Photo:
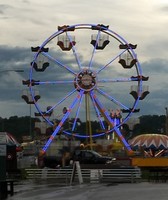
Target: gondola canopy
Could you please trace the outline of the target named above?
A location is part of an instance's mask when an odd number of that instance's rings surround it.
[[[163,134],[143,134],[139,135],[130,140],[129,143],[132,148],[132,149],[136,150],[141,148],[146,149],[153,149],[157,150],[168,149],[168,136]]]

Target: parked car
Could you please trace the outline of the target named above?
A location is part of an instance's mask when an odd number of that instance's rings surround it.
[[[56,168],[61,166],[62,165],[62,161],[61,158],[59,158],[55,156],[45,156],[43,159],[43,163],[44,167],[52,168]]]
[[[73,162],[78,161],[79,161],[80,164],[112,164],[115,160],[115,158],[110,157],[101,155],[95,151],[91,150],[80,150],[78,149],[74,151],[69,158],[70,159],[66,159],[65,164],[67,166],[71,165]],[[52,168],[56,168],[60,166],[62,166],[62,159],[61,157],[51,156],[45,156],[43,159],[44,166],[47,167]]]
[[[82,164],[110,164],[116,159],[111,157],[105,156],[103,156],[96,152],[97,151],[89,150],[75,150],[71,158],[71,160],[75,161],[79,161],[81,165]]]

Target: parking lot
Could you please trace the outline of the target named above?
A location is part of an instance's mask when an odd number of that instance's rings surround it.
[[[50,182],[51,183],[41,182],[40,184],[32,181],[27,181],[19,184],[15,186],[15,192],[14,196],[8,198],[8,200],[44,200],[48,199],[53,200],[57,199],[62,200],[98,200],[96,199],[103,200],[126,200],[124,199],[131,200],[150,200],[148,199],[157,200],[167,200],[168,196],[168,183],[151,183],[147,182],[133,183],[123,183],[119,184],[115,183],[101,184],[81,184],[70,186],[69,185],[65,186],[60,186],[57,184]]]

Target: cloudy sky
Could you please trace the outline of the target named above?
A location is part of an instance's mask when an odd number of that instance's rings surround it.
[[[40,45],[52,34],[57,31],[57,26],[78,24],[82,23],[89,24],[100,24],[109,25],[109,29],[113,30],[122,36],[130,43],[138,45],[136,52],[143,71],[143,76],[149,76],[149,81],[144,84],[149,86],[150,93],[144,100],[139,102],[140,115],[161,115],[165,114],[165,109],[168,105],[168,65],[167,67],[168,59],[168,4],[167,0],[143,0],[139,1],[131,0],[97,0],[93,1],[87,0],[83,1],[77,0],[35,0],[1,0],[0,4],[0,82],[1,80],[0,89],[1,93],[0,98],[0,115],[3,119],[12,116],[24,116],[29,115],[30,108],[21,97],[23,91],[27,87],[22,85],[22,80],[29,80],[29,70],[32,59],[32,53],[30,47],[35,47]],[[19,73],[11,71],[7,72],[8,69],[23,69],[25,73]],[[32,105],[32,113],[37,110]],[[51,87],[50,94],[53,89]]]

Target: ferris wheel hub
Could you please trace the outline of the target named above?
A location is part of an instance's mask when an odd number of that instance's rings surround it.
[[[78,74],[75,79],[75,87],[79,89],[79,90],[81,89],[86,91],[90,91],[93,90],[96,85],[96,77],[95,73],[88,69],[85,69],[83,70],[79,73]]]

